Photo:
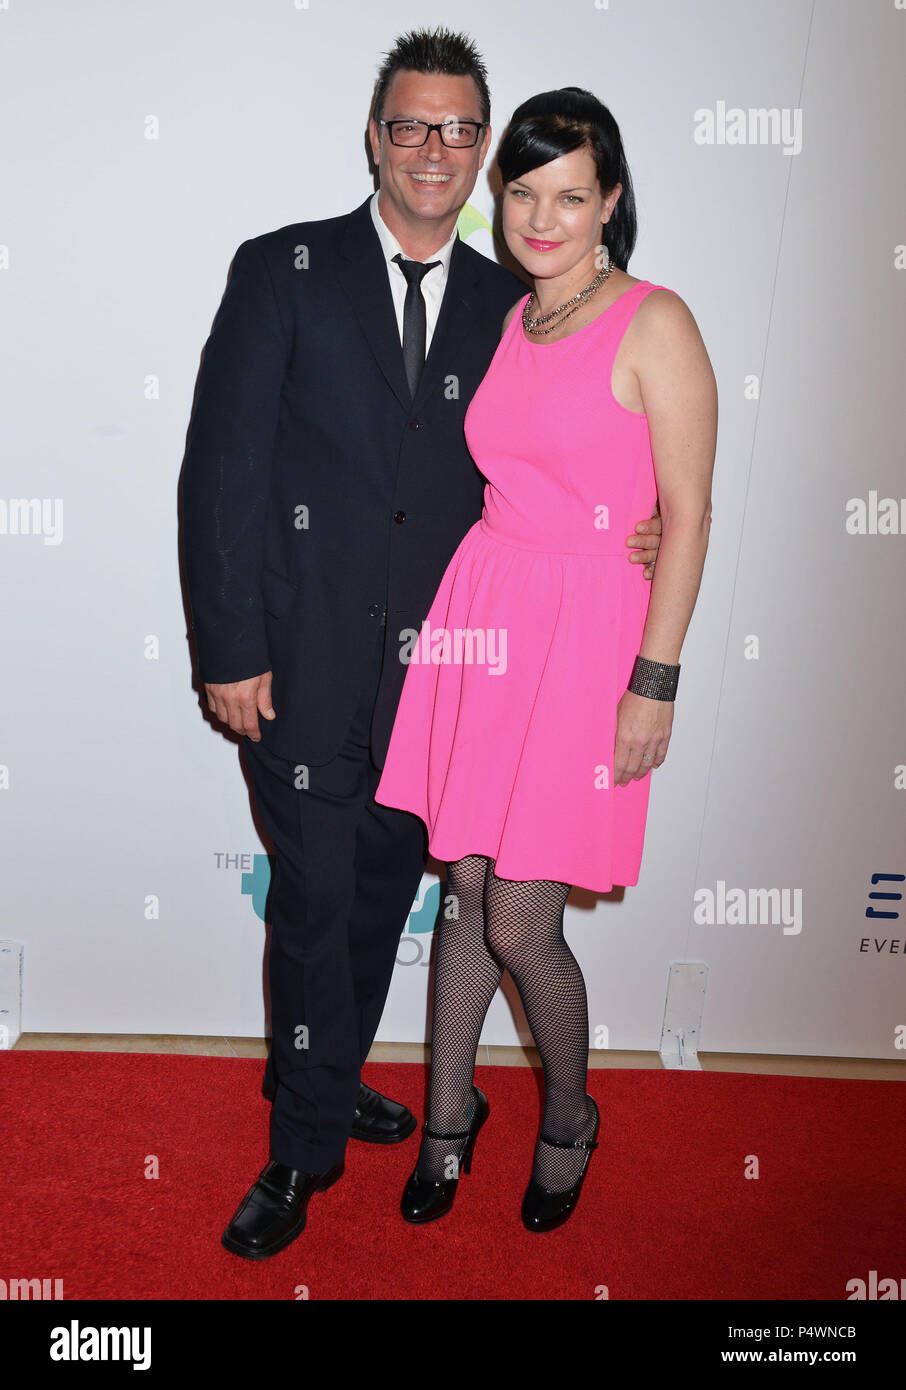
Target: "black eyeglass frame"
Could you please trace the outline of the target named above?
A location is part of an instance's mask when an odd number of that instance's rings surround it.
[[[441,141],[446,148],[474,148],[477,144],[481,133],[487,126],[488,122],[477,122],[469,120],[455,121],[449,121],[445,123],[429,123],[418,120],[397,119],[389,121],[382,120],[378,121],[379,126],[388,128],[391,142],[395,147],[404,148],[421,148],[426,144],[432,131],[436,130],[439,134]],[[393,136],[393,127],[402,124],[413,126],[425,126],[425,137],[419,144],[398,145]],[[451,145],[445,140],[443,132],[444,128],[451,125],[466,126],[475,126],[475,137],[470,145]]]

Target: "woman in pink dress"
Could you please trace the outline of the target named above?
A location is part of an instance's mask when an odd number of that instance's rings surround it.
[[[708,544],[717,414],[715,377],[693,316],[676,293],[625,273],[637,234],[633,192],[617,123],[590,92],[568,88],[535,96],[516,110],[498,151],[504,235],[509,249],[534,279],[534,289],[507,314],[499,347],[465,417],[467,445],[487,481],[482,515],[453,554],[422,630],[400,633],[406,678],[376,800],[415,813],[426,822],[430,853],[448,863],[447,884],[454,908],[440,923],[436,948],[428,1119],[415,1169],[402,1196],[402,1213],[415,1224],[447,1213],[490,1107],[472,1080],[481,1028],[505,968],[514,977],[545,1072],[545,1111],[521,1214],[528,1230],[545,1231],[563,1223],[575,1208],[599,1129],[599,1113],[587,1087],[588,1013],[584,978],[563,934],[563,913],[571,885],[602,891],[638,883],[652,769],[664,763],[670,737],[681,647],[696,601]],[[633,517],[651,514],[657,499],[663,524],[652,585],[624,556]]]

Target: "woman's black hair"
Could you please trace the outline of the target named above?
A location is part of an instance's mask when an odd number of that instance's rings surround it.
[[[622,191],[609,221],[604,225],[603,234],[612,263],[625,272],[636,242],[637,223],[634,193],[618,125],[608,108],[586,89],[566,87],[539,94],[522,103],[514,113],[501,141],[497,154],[497,162],[504,184],[519,178],[524,174],[584,146],[589,146],[595,161],[599,184],[606,195],[619,181]]]

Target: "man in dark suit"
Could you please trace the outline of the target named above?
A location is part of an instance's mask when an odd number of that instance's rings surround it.
[[[412,1112],[362,1084],[360,1074],[376,1033],[393,972],[396,946],[425,868],[426,834],[419,818],[373,801],[405,675],[396,634],[421,626],[453,550],[481,514],[483,483],[462,436],[465,411],[493,356],[506,312],[528,287],[457,238],[456,221],[489,151],[490,103],[484,66],[469,39],[440,30],[401,38],[381,68],[368,132],[381,188],[349,215],[288,226],[241,243],[204,352],[182,474],[182,543],[200,677],[212,712],[242,737],[258,810],[276,849],[269,910],[272,1043],[263,1088],[272,1101],[270,1159],[223,1234],[227,1249],[260,1260],[283,1248],[303,1230],[309,1197],[340,1177],[347,1137],[378,1143],[399,1143],[416,1129]],[[638,539],[646,562],[653,561],[660,526],[656,519]]]

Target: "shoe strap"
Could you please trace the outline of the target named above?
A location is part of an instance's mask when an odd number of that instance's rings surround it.
[[[542,1133],[540,1136],[541,1141],[551,1146],[568,1149],[576,1148],[581,1149],[594,1150],[599,1146],[597,1141],[578,1139],[571,1141],[562,1141],[551,1138]]]
[[[540,1136],[541,1141],[551,1146],[570,1149],[571,1148],[593,1150],[598,1147],[598,1142],[593,1140],[588,1140],[578,1139],[571,1141],[562,1141],[554,1139],[546,1135],[542,1132]],[[590,1100],[595,1107],[595,1111],[599,1122],[600,1117],[598,1113],[596,1104],[590,1096],[586,1098]]]
[[[471,1136],[472,1128],[464,1132],[456,1133],[440,1133],[423,1126],[423,1132],[426,1137],[438,1140],[451,1140],[467,1138]],[[476,1109],[472,1118],[473,1125],[478,1112],[478,1108],[480,1104],[479,1096],[477,1088],[473,1087],[476,1097]]]

